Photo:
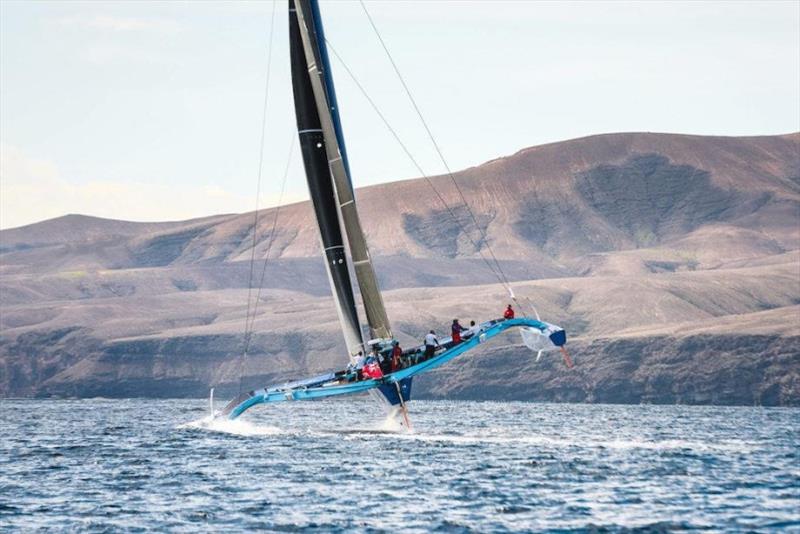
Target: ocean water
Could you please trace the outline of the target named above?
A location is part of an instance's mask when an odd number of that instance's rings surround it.
[[[210,425],[202,420],[208,408],[203,400],[97,400],[71,401],[0,400],[0,530],[107,532],[134,531],[182,532],[279,531],[362,532],[431,531],[444,532],[689,530],[736,531],[800,531],[800,410],[730,407],[575,405],[417,401],[411,404],[414,433],[392,433],[381,424],[381,410],[367,399],[254,407],[242,421]]]

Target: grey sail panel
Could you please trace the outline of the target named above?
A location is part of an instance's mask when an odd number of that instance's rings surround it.
[[[315,99],[326,146],[328,160],[342,223],[345,229],[347,240],[372,337],[392,338],[391,329],[356,206],[335,94],[317,0],[296,0],[297,17],[301,27],[306,31],[301,31],[308,75]]]
[[[352,355],[363,349],[363,343],[346,253],[344,239],[341,229],[339,207],[328,161],[328,151],[321,121],[308,73],[306,55],[302,41],[302,25],[298,23],[294,3],[290,0],[289,20],[290,26],[290,50],[293,92],[298,133],[310,195],[319,230],[328,277],[348,350]]]

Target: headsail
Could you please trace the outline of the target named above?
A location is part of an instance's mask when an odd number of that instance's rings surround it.
[[[345,230],[357,280],[364,305],[371,336],[377,338],[392,338],[391,329],[355,204],[354,194],[337,104],[320,14],[317,0],[290,0],[290,9],[295,6],[307,68],[302,73],[310,82],[324,138],[330,172],[332,176],[341,220]]]
[[[298,131],[310,195],[319,228],[327,271],[348,351],[352,355],[361,350],[363,343],[348,266],[340,223],[340,214],[328,160],[330,151],[326,145],[331,138],[325,135],[310,79],[302,35],[306,31],[298,21],[293,0],[290,0],[290,48],[293,91]]]

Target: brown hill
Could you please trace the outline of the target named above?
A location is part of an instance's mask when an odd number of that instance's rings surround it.
[[[480,397],[677,402],[799,403],[800,274],[800,134],[742,138],[633,133],[596,136],[535,147],[456,173],[455,177],[507,275],[521,294],[532,297],[546,316],[569,327],[582,371],[569,375],[526,363],[522,374],[512,368],[522,354],[507,341],[465,364],[457,363],[419,384],[420,393]],[[0,232],[0,328],[0,395],[63,394],[203,394],[209,384],[234,383],[241,340],[253,227],[253,213],[168,223],[130,223],[74,215]],[[503,304],[504,294],[480,257],[488,251],[447,175],[431,179],[460,220],[454,222],[424,179],[411,180],[358,189],[359,206],[396,330],[405,341],[454,316],[492,317]],[[341,363],[341,341],[318,251],[318,238],[309,204],[299,203],[282,208],[258,324],[257,354],[247,364],[253,383]],[[747,365],[744,382],[717,395],[714,381]],[[257,258],[265,255],[272,219],[269,209],[257,229]],[[718,363],[708,376],[697,374],[699,354]],[[489,372],[496,373],[497,388],[478,388]],[[513,375],[504,394],[502,372]],[[676,351],[687,356],[675,360],[663,359]],[[658,367],[658,380],[647,370]]]

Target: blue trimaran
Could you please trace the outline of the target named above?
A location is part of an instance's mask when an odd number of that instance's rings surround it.
[[[289,0],[290,51],[294,101],[298,133],[310,195],[320,232],[323,252],[334,299],[351,362],[367,347],[378,346],[381,353],[388,354],[392,349],[394,339],[357,211],[326,44],[317,0]],[[374,391],[391,407],[390,416],[406,428],[410,427],[406,405],[411,398],[413,376],[433,370],[511,328],[521,328],[524,344],[539,353],[563,348],[567,336],[562,328],[533,318],[523,317],[507,320],[496,320],[479,324],[461,343],[453,344],[451,339],[441,340],[442,349],[427,360],[412,359],[414,363],[376,379],[357,380],[357,373],[340,371],[246,392],[231,401],[215,416],[235,419],[256,404],[318,399]],[[363,336],[350,275],[351,266],[355,274],[369,328],[368,341]],[[421,347],[407,352],[421,351]]]

